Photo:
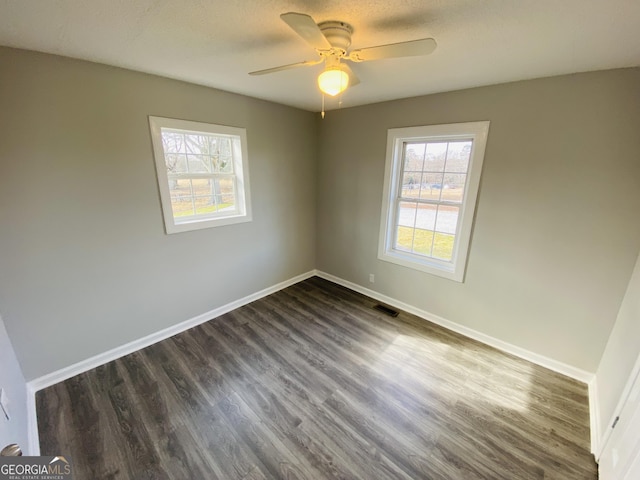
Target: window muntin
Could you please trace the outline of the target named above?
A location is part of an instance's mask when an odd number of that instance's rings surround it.
[[[396,222],[396,232],[393,249],[450,262],[453,260],[453,253],[461,206],[464,194],[472,144],[472,139],[448,141],[403,142],[402,154],[401,185],[395,198]]]
[[[384,202],[382,212],[379,258],[385,260],[459,281],[463,279],[474,211],[489,122],[473,122],[473,123],[404,128],[389,130]]]
[[[246,221],[251,221],[248,197],[248,171],[246,157],[246,133],[244,129],[224,126],[156,117],[149,117],[156,165],[167,234]]]

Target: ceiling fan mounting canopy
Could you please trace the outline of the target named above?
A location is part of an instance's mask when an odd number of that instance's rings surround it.
[[[318,24],[318,27],[333,49],[338,49],[342,51],[344,57],[351,43],[351,36],[353,32],[353,29],[351,25],[347,23],[339,21],[325,21]]]

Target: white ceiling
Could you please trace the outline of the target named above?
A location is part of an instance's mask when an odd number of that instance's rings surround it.
[[[438,47],[431,56],[385,60],[351,65],[363,83],[347,90],[342,99],[343,107],[496,83],[585,71],[640,65],[640,0],[226,0],[0,0],[0,45],[47,52],[151,73],[265,99],[314,111],[320,111],[321,101],[315,79],[322,67],[318,66],[285,71],[264,76],[249,76],[247,72],[315,58],[314,51],[279,18],[280,13],[292,11],[310,14],[316,21],[339,20],[353,24],[352,49],[429,37],[437,39]],[[327,110],[337,107],[337,100],[327,102]]]

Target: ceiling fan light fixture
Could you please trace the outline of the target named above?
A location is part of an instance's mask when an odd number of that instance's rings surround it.
[[[335,66],[326,68],[318,77],[318,85],[321,91],[326,94],[331,96],[335,96],[345,91],[349,85],[349,74],[339,67]]]

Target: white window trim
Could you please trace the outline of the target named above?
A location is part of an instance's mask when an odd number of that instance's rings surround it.
[[[378,255],[379,259],[463,283],[464,278],[480,180],[490,121],[462,123],[388,129],[384,185]],[[395,208],[396,198],[400,189],[403,151],[404,142],[420,141],[455,140],[472,139],[473,143],[463,202],[460,209],[460,217],[455,234],[456,238],[451,262],[436,259],[394,249],[394,236],[397,222]]]
[[[158,183],[166,233],[170,234],[221,226],[248,222],[252,220],[249,181],[248,155],[246,129],[242,128],[153,116],[149,116],[149,121]],[[161,132],[162,128],[181,130],[192,132],[204,132],[219,136],[240,137],[240,161],[241,169],[233,167],[236,178],[236,198],[238,210],[237,214],[214,217],[210,217],[194,215],[177,224],[174,219],[163,145]],[[237,155],[234,153],[233,157],[237,160]]]

